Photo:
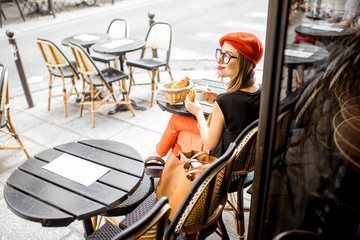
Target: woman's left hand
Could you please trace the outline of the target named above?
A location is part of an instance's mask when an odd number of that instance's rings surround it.
[[[203,114],[203,111],[201,106],[197,100],[195,98],[195,102],[192,102],[187,99],[186,98],[185,105],[186,109],[191,113],[196,116],[200,115],[198,114]]]

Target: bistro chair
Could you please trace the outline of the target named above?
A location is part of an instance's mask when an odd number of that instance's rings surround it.
[[[123,230],[116,225],[110,222],[105,223],[102,227],[97,230],[92,234],[85,239],[88,240],[107,240],[111,239],[115,240],[126,239],[150,239],[159,240],[163,239],[163,235],[170,211],[170,206],[166,197],[162,197],[155,204],[149,203],[149,211],[143,216],[135,223],[131,226]]]
[[[37,41],[38,46],[42,54],[50,75],[49,82],[48,108],[50,112],[51,98],[56,97],[63,96],[64,112],[65,117],[67,117],[67,102],[70,96],[73,95],[74,89],[76,94],[79,98],[79,93],[76,87],[76,82],[79,78],[78,72],[76,68],[74,67],[75,63],[71,63],[58,47],[55,44],[48,40],[38,38]],[[52,95],[52,89],[54,82],[56,78],[62,78],[62,94],[58,95]],[[66,79],[71,79],[67,84]]]
[[[234,170],[232,180],[229,189],[229,196],[228,203],[229,207],[226,207],[226,211],[232,212],[234,219],[238,235],[240,239],[244,239],[245,233],[244,212],[250,211],[250,208],[245,208],[243,198],[243,189],[252,185],[254,177],[254,170],[256,154],[256,144],[258,129],[258,119],[251,124],[247,128],[250,134],[244,147],[243,150],[235,162]],[[298,99],[298,97],[289,96],[282,102],[280,109],[280,114],[277,119],[276,130],[276,135],[277,137],[275,141],[274,152],[273,156],[275,164],[279,165],[284,157],[283,153],[285,152],[287,144],[295,106]]]
[[[228,193],[228,206],[224,210],[232,213],[236,227],[237,233],[240,239],[244,239],[245,233],[244,212],[251,210],[248,208],[244,208],[243,189],[251,185],[253,181],[256,152],[256,146],[258,130],[258,119],[245,128],[243,132],[247,132],[247,138],[243,139],[243,144],[241,149],[239,152],[234,164],[233,176],[232,177]],[[237,142],[241,139],[238,139],[234,142]]]
[[[51,5],[49,7],[46,0],[25,0],[24,3],[22,11],[23,14],[26,7],[27,9],[28,7],[28,14],[26,15],[30,16],[36,13],[39,14],[41,14],[43,10],[42,9],[44,5],[48,6],[48,11],[49,9],[50,14],[52,14],[55,19],[55,12]]]
[[[119,224],[119,220],[114,217],[119,216],[123,216],[128,214],[131,212],[143,201],[154,191],[153,183],[149,176],[145,173],[144,176],[142,180],[141,179],[141,183],[134,193],[130,196],[124,201],[111,210],[107,210],[102,216],[97,216],[92,218],[93,224],[94,229],[98,229],[103,219],[105,219],[105,222],[111,221],[113,223],[117,225]]]
[[[3,17],[5,21],[6,19],[6,17],[1,5],[2,4],[2,0],[0,0],[0,28],[2,28],[2,19]],[[16,4],[22,18],[25,23],[25,19],[20,7],[19,4],[18,0],[14,0],[15,4]]]
[[[233,170],[234,162],[240,155],[249,138],[253,135],[253,131],[250,131],[248,127],[239,135],[236,141],[231,144],[226,152],[209,166],[205,170],[195,181],[189,192],[174,217],[172,221],[168,223],[165,233],[165,239],[186,239],[186,237],[194,237],[195,234],[198,239],[204,239],[211,234],[215,232],[220,235],[223,239],[229,239],[225,226],[222,220],[222,211],[226,203],[228,189]],[[154,192],[145,200],[118,225],[122,229],[126,229],[131,226],[141,218],[157,201],[157,196]]]
[[[0,144],[0,150],[23,150],[27,157],[27,158],[31,158],[28,152],[24,146],[11,121],[10,112],[9,96],[8,81],[8,72],[7,67],[0,63],[0,117],[1,125],[0,132],[4,134],[8,137],[0,138],[5,140]],[[15,140],[19,146],[11,146],[11,140]]]
[[[109,35],[111,39],[120,38],[125,38],[129,37],[128,24],[127,20],[121,19],[113,19],[110,23],[107,30],[107,34]],[[118,60],[117,56],[109,54],[104,54],[94,52],[90,54],[94,61],[96,61],[104,63],[109,67],[111,62],[115,68],[118,68]]]
[[[150,106],[153,106],[154,96],[156,89],[156,85],[160,82],[159,69],[161,67],[165,67],[165,69],[169,74],[172,81],[173,79],[169,65],[170,56],[172,44],[172,40],[173,34],[171,25],[167,23],[161,22],[156,22],[151,25],[148,31],[145,39],[146,43],[145,47],[142,51],[139,59],[131,60],[127,60],[127,65],[129,69],[130,75],[130,83],[129,92],[132,86],[143,85],[151,85],[152,91]],[[151,72],[151,83],[135,83],[133,75],[134,75],[134,69],[136,68],[144,69]],[[151,50],[151,57],[145,56],[146,50]],[[165,53],[165,58],[160,58],[158,54]]]
[[[81,100],[80,105],[80,117],[82,117],[83,109],[83,105],[91,105],[92,122],[92,126],[95,127],[95,113],[102,105],[107,104],[127,104],[133,116],[135,116],[135,113],[130,102],[125,80],[128,78],[128,75],[118,70],[111,67],[104,69],[100,71],[95,64],[93,60],[86,50],[76,43],[72,42],[69,45],[71,49],[76,61],[77,67],[83,79],[83,87]],[[119,101],[116,98],[113,86],[117,86],[124,96],[124,100]],[[85,100],[86,91],[90,93],[90,100]],[[112,96],[113,101],[109,101]],[[100,97],[100,96],[101,93],[105,95]],[[106,90],[108,94],[104,94]]]

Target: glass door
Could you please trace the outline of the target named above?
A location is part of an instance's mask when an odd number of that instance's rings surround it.
[[[252,196],[248,239],[272,239],[278,234],[308,234],[314,236],[323,236],[329,239],[360,239],[360,197],[358,185],[360,181],[360,39],[360,0],[298,1],[281,1],[275,0],[269,2],[267,30],[264,65],[263,87],[260,111],[259,131],[254,183],[254,190]]]

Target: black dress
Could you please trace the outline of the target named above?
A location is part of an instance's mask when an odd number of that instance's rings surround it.
[[[239,90],[235,92],[219,94],[215,99],[219,106],[224,116],[224,125],[222,134],[219,143],[215,149],[209,154],[216,157],[220,157],[227,149],[231,142],[235,140],[238,135],[251,123],[257,119],[258,119],[259,115],[260,98],[261,86],[259,90],[253,93],[241,91]]]

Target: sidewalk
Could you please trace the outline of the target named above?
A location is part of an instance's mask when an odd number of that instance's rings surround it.
[[[146,107],[147,111],[136,111],[136,117],[131,116],[130,111],[119,112],[112,116],[106,115],[112,106],[104,106],[96,112],[96,127],[92,129],[90,109],[85,106],[83,118],[79,118],[79,105],[75,101],[75,95],[68,101],[68,117],[64,118],[62,99],[52,98],[51,111],[47,111],[47,88],[33,94],[33,99],[36,104],[34,108],[27,108],[25,96],[19,96],[11,99],[11,103],[14,107],[11,113],[15,127],[32,157],[37,153],[52,147],[66,142],[92,138],[116,140],[130,145],[140,152],[144,159],[154,151],[155,143],[159,140],[169,118],[170,114],[161,110],[156,104],[150,109],[150,87],[139,86],[132,88],[131,97],[139,104]],[[1,240],[16,239],[82,239],[83,230],[81,222],[77,221],[65,228],[44,228],[38,223],[27,221],[13,214],[7,207],[2,192],[7,178],[17,166],[26,160],[25,154],[21,151],[2,151],[0,165],[0,217],[2,224],[0,231]],[[235,239],[235,226],[232,218],[229,214],[225,214],[224,221],[231,239]],[[191,78],[208,77],[213,76],[213,71],[193,71],[185,73]],[[145,72],[135,76],[137,80],[150,80]],[[184,72],[174,72],[173,74],[176,79],[185,74]],[[164,79],[169,75],[164,71],[161,75]],[[245,196],[246,202],[249,206],[250,196]],[[220,239],[216,234],[208,239]],[[55,86],[54,90],[60,90],[60,86]]]
[[[135,111],[136,117],[131,116],[130,111],[120,112],[110,116],[106,114],[113,106],[102,106],[95,114],[96,127],[92,129],[90,108],[85,106],[82,119],[79,115],[79,104],[75,102],[75,96],[70,98],[68,104],[68,118],[64,117],[62,98],[51,98],[51,110],[47,112],[48,78],[37,80],[32,79],[29,83],[35,107],[29,109],[20,85],[10,90],[10,100],[12,121],[19,135],[31,156],[44,150],[63,143],[85,139],[109,139],[123,142],[132,146],[145,158],[154,151],[155,144],[160,138],[170,117],[169,113],[162,111],[156,104],[150,109],[150,99],[151,93],[150,86],[136,86],[131,91],[131,98],[141,105],[147,107],[146,111]],[[3,190],[6,180],[13,170],[26,160],[25,154],[21,151],[2,151],[0,159],[0,220],[2,224],[0,230],[0,240],[19,239],[59,239],[64,240],[75,239],[84,239],[82,223],[77,221],[64,228],[43,228],[41,224],[28,221],[17,216],[7,208],[3,195]],[[0,31],[0,38],[3,38],[6,29],[12,28],[16,31],[30,31],[34,28],[38,28],[48,23],[50,17],[53,24],[61,24],[61,21],[67,21],[73,17],[78,17],[93,10],[102,11],[114,11],[111,3],[99,8],[95,7],[76,10],[76,14],[70,11],[64,11],[57,15],[55,20],[52,16],[40,17],[23,23],[19,15],[19,21],[11,22],[10,18],[3,22],[3,27]],[[213,70],[206,61],[199,61],[194,68],[197,70],[173,67],[173,79],[180,79],[187,76],[191,79],[200,78],[216,78],[216,66]],[[234,221],[230,214],[224,213],[224,221],[231,239],[237,239]],[[186,59],[174,49],[172,54],[171,65],[186,64]],[[149,82],[150,78],[146,72],[137,71],[134,76],[137,82]],[[122,4],[122,7],[130,7],[134,4],[130,1],[121,1],[114,4]],[[262,68],[256,70],[257,81],[262,82]],[[165,72],[160,72],[162,81],[169,81],[169,75]],[[59,80],[52,90],[61,92]],[[249,205],[250,196],[245,194],[245,204]],[[221,239],[214,234],[207,239]],[[246,221],[248,221],[248,213],[245,213]],[[81,82],[79,81],[78,86],[81,90]],[[143,0],[136,3],[148,1]]]

